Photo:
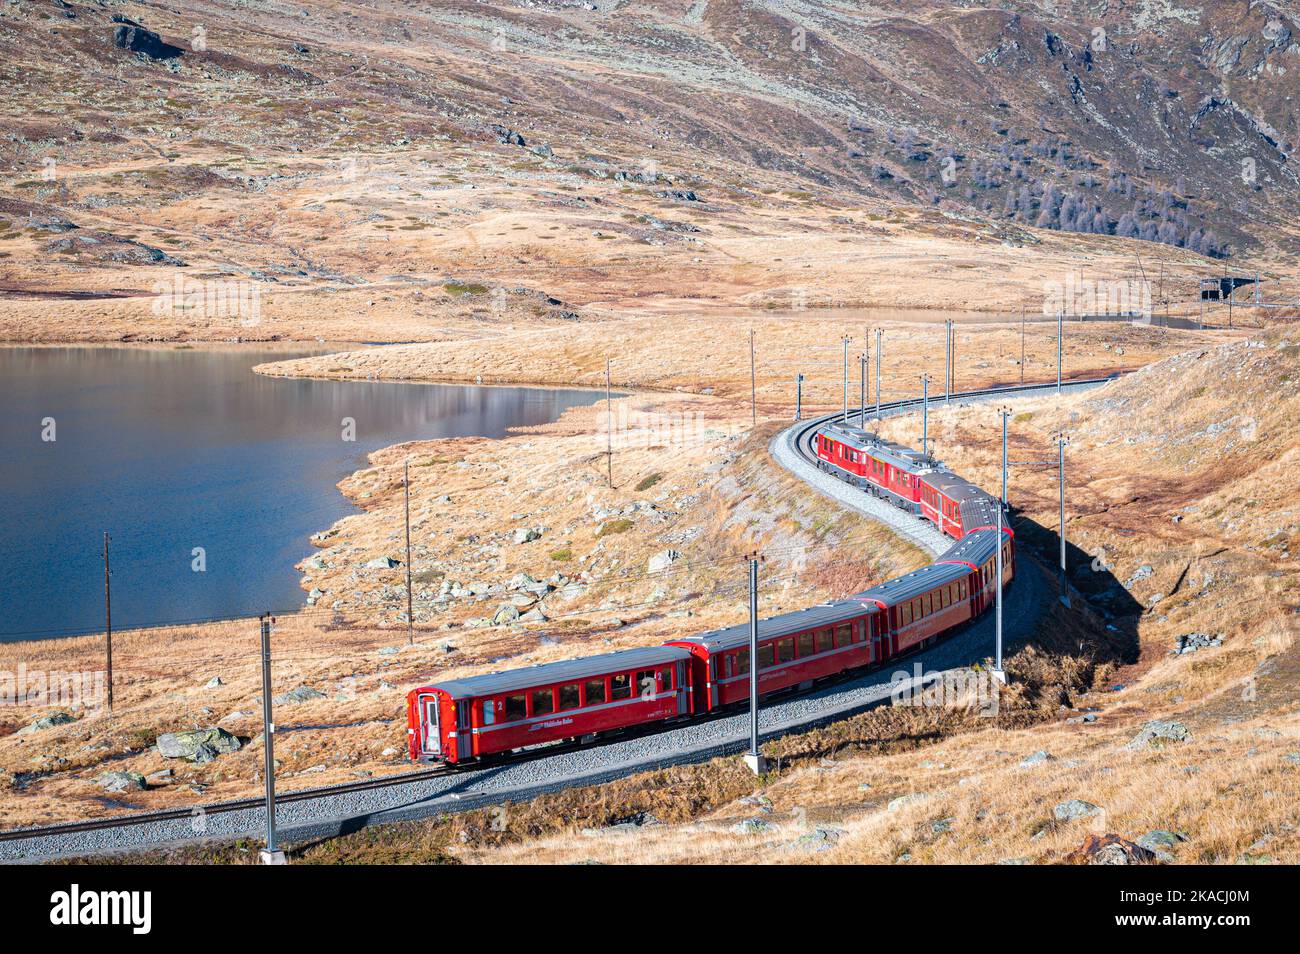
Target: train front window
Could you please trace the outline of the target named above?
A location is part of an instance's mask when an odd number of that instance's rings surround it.
[[[554,711],[554,690],[548,689],[533,690],[532,697],[533,716],[539,716],[549,714]]]
[[[625,673],[611,677],[611,698],[616,701],[629,699],[632,694],[631,676]]]

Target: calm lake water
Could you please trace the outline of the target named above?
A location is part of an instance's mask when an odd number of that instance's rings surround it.
[[[571,406],[592,404],[602,396],[590,391],[273,379],[251,373],[263,361],[309,353],[255,349],[154,349],[73,347],[0,349],[0,501],[0,641],[102,631],[104,614],[102,533],[111,533],[113,628],[295,609],[304,599],[294,565],[312,551],[309,536],[356,509],[337,491],[336,482],[365,465],[368,452],[406,440],[475,435],[500,437],[512,426],[550,422]],[[356,442],[342,441],[342,419],[354,418]],[[205,549],[206,573],[192,570],[193,548]],[[54,420],[54,441],[42,440],[46,418]]]

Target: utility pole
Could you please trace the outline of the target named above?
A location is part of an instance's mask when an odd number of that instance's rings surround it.
[[[864,352],[859,354],[860,372],[860,413],[859,417],[860,425],[865,426],[866,388],[866,367],[869,359],[868,354]]]
[[[875,332],[876,340],[875,358],[876,364],[876,380],[875,384],[876,412],[876,420],[880,421],[881,411],[881,364],[883,355],[882,346],[882,339],[883,329],[877,328]]]
[[[751,427],[756,426],[756,376],[755,353],[755,334],[752,327],[749,332],[750,357],[751,371]]]
[[[1008,408],[1004,407],[999,410],[1001,418],[1003,437],[1002,470],[1003,496],[998,505],[996,529],[997,550],[995,564],[995,659],[992,675],[995,680],[1002,684],[1006,684],[1006,676],[1003,664],[1003,550],[1004,543],[1003,520],[1005,507],[1007,472],[1006,436],[1007,418],[1010,412]]]
[[[411,551],[410,516],[409,472],[409,459],[404,462],[405,531],[406,588],[408,617],[408,645],[413,645],[413,607],[412,584]]]
[[[849,373],[848,372],[848,355],[850,336],[845,334],[842,339],[843,343],[843,420],[846,425],[848,424],[848,402],[847,393]]]
[[[802,385],[804,379],[804,374],[798,373],[796,379],[796,404],[795,421],[799,422],[801,419]]]
[[[260,617],[262,668],[262,690],[265,792],[266,816],[266,847],[258,853],[261,863],[269,865],[285,865],[285,854],[277,847],[276,833],[274,776],[275,772],[273,737],[275,730],[272,709],[271,659],[270,636],[274,619],[269,612]]]
[[[1058,435],[1059,472],[1060,514],[1060,600],[1066,607],[1070,606],[1067,584],[1067,559],[1065,513],[1065,446],[1069,441],[1063,433]]]
[[[112,717],[113,703],[112,631],[111,618],[111,598],[109,550],[110,538],[108,532],[104,531],[103,540],[104,581],[106,626],[106,661],[107,707],[108,715]]]
[[[923,385],[923,432],[922,439],[923,451],[923,456],[929,456],[928,439],[928,386],[930,382],[930,378],[929,374],[925,374],[920,377]]]
[[[758,653],[758,571],[759,562],[757,554],[751,554],[749,561],[749,684],[750,706],[750,747],[744,761],[754,774],[760,776],[766,772],[765,761],[759,750],[758,741],[759,658]]]
[[[1009,408],[1003,407],[1000,411],[1002,430],[1002,469],[1001,492],[1001,501],[1004,507],[1009,507],[1008,492],[1008,460],[1007,419],[1011,412]]]
[[[1063,367],[1063,322],[1064,314],[1063,310],[1058,310],[1058,338],[1057,342],[1058,360],[1058,368],[1056,392],[1058,396],[1061,394]]]
[[[950,404],[953,373],[952,355],[953,333],[953,320],[950,318],[945,320],[945,405]]]
[[[607,481],[608,487],[612,489],[612,404],[610,374],[610,362],[608,356],[605,365],[605,376],[607,403]]]

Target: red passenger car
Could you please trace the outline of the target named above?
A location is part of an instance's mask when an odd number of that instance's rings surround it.
[[[814,681],[879,661],[884,632],[876,605],[855,598],[833,602],[759,621],[758,640],[760,697],[779,690],[810,685]],[[693,658],[696,711],[711,710],[748,700],[750,684],[749,624],[744,624],[672,641],[668,645],[688,650]]]
[[[629,650],[433,684],[412,690],[408,695],[408,730],[410,759],[454,764],[561,740],[591,737],[688,715],[693,711],[690,653],[677,647],[663,646]]]
[[[914,513],[920,513],[921,474],[933,465],[933,461],[916,451],[899,444],[880,440],[876,435],[861,428],[841,423],[831,423],[818,432],[816,439],[817,454],[821,468],[856,486],[868,491]]]

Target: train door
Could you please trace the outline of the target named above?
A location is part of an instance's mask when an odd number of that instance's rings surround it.
[[[474,735],[471,730],[472,724],[472,700],[463,700],[456,703],[457,709],[457,750],[459,759],[467,759],[473,757],[472,747]]]
[[[435,696],[425,696],[420,699],[421,713],[421,751],[423,755],[430,757],[438,757],[442,754],[440,725],[439,718],[439,698]]]

